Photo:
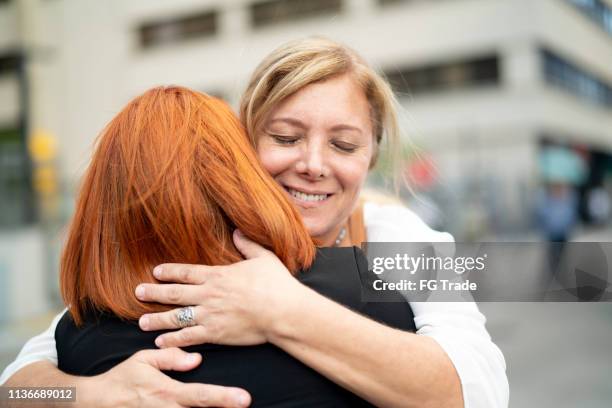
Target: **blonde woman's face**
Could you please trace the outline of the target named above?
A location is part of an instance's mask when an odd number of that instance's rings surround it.
[[[263,165],[284,189],[300,211],[306,226],[313,237],[318,238],[326,245],[333,244],[341,228],[353,210],[367,175],[374,148],[369,104],[363,92],[350,76],[342,76],[309,85],[287,98],[272,111],[264,126],[263,134],[259,135],[257,149]]]

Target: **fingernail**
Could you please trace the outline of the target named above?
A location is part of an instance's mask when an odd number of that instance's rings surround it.
[[[237,393],[235,396],[235,400],[239,407],[245,407],[248,405],[249,401],[249,399],[247,395],[243,393]]]
[[[148,317],[145,315],[140,318],[139,324],[142,330],[143,329],[148,329],[149,325],[150,322]]]
[[[190,353],[187,358],[189,364],[190,363],[194,363],[198,360],[199,356],[197,353]]]
[[[162,266],[160,265],[158,266],[156,266],[153,270],[153,274],[158,280],[161,276],[162,270]]]
[[[138,285],[135,291],[135,293],[136,297],[140,299],[144,298],[145,293],[145,289],[143,285]]]
[[[163,339],[160,337],[159,337],[155,339],[155,343],[157,347],[163,347],[164,343]]]

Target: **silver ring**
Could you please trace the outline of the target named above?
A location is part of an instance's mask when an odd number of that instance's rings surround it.
[[[177,310],[177,319],[178,323],[181,328],[190,327],[196,325],[195,319],[194,306],[188,306]]]

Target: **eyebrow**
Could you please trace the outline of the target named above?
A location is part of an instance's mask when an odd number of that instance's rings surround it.
[[[281,117],[279,118],[275,118],[270,120],[270,124],[277,122],[287,123],[287,124],[303,129],[307,129],[307,127],[304,123],[297,119],[288,117]],[[345,131],[345,130],[358,132],[360,134],[364,132],[358,127],[346,124],[341,124],[333,126],[330,130],[333,131]]]
[[[279,117],[281,118],[275,118],[270,120],[270,124],[277,122],[281,122],[289,124],[293,126],[298,127],[302,129],[306,129],[307,127],[305,124],[298,120],[293,118],[283,117]]]
[[[346,130],[353,131],[360,133],[360,134],[364,132],[359,128],[354,126],[353,126],[345,124],[342,124],[334,126],[330,129],[333,131],[342,131]]]

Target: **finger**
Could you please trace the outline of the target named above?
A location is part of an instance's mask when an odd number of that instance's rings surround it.
[[[236,229],[233,234],[233,240],[236,247],[244,256],[246,259],[250,259],[266,255],[270,253],[268,250],[246,237],[240,230]]]
[[[199,284],[204,283],[206,272],[214,268],[213,266],[186,264],[178,264],[168,263],[157,265],[153,270],[153,274],[157,280],[163,281],[190,284]]]
[[[242,389],[233,387],[227,387],[216,385],[194,383],[186,384],[181,383],[177,389],[178,403],[185,406],[200,407],[226,407],[237,408],[248,407],[251,402],[251,398],[248,392]]]
[[[174,347],[187,347],[187,346],[203,344],[207,342],[207,336],[206,338],[207,331],[202,325],[196,325],[196,326],[184,328],[180,330],[173,332],[163,334],[157,337],[155,341],[156,346],[161,348]]]
[[[162,349],[152,349],[140,351],[134,355],[134,358],[143,363],[151,366],[159,370],[188,371],[196,367],[201,363],[202,359],[201,355],[198,353],[188,353],[178,348],[166,348]]]
[[[178,318],[178,311],[181,309],[175,309],[168,311],[148,314],[144,314],[139,320],[139,325],[142,330],[147,331],[151,331],[169,329],[176,329],[181,328]],[[198,307],[193,307],[194,317],[194,321],[198,323],[198,317],[202,317],[202,310]]]
[[[152,302],[156,302],[164,304],[177,305],[182,305],[184,306],[198,304],[201,299],[200,289],[199,285],[170,284],[139,284],[135,290],[135,294],[138,299],[142,301]]]

